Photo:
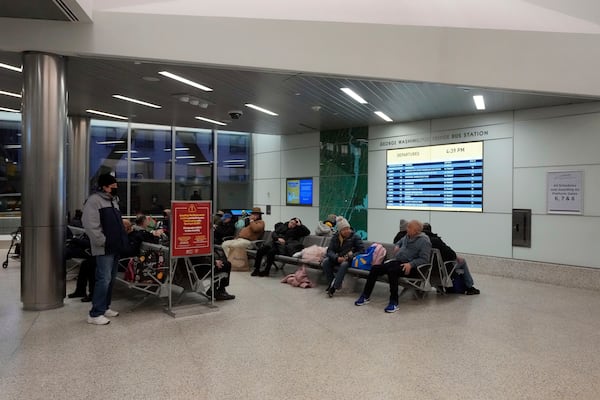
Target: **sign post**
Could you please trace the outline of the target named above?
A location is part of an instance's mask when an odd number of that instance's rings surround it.
[[[210,256],[211,262],[211,305],[214,301],[213,241],[212,234],[212,201],[171,201],[171,226],[170,253],[171,257],[170,270],[169,302],[168,311],[172,316],[172,279],[175,272],[176,263],[179,258],[187,258],[195,256]]]

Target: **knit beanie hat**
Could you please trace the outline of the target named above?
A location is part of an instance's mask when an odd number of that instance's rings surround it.
[[[344,218],[340,218],[342,219],[338,219],[336,226],[338,231],[340,231],[345,228],[348,227],[349,229],[350,225],[349,222]]]
[[[117,182],[115,177],[112,175],[108,173],[104,174],[103,174],[98,177],[98,187],[102,188],[103,187],[108,186]]]

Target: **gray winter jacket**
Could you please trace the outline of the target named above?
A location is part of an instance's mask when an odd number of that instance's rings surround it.
[[[128,248],[129,244],[128,238],[122,222],[122,217],[118,207],[117,201],[110,194],[99,191],[89,196],[84,206],[82,221],[85,230],[90,239],[92,256],[98,255],[119,254]]]

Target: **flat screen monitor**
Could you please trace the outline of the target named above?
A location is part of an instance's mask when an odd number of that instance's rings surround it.
[[[463,143],[389,150],[387,152],[386,191],[386,208],[393,209],[483,212],[483,142]]]
[[[231,214],[234,216],[240,216],[243,214],[244,210],[248,216],[251,212],[251,210],[237,209],[231,209]]]
[[[313,202],[313,178],[286,178],[286,205],[307,206],[312,206]]]

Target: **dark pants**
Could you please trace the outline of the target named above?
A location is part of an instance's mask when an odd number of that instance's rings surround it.
[[[260,267],[263,257],[266,256],[266,265],[265,272],[268,273],[270,269],[274,262],[275,257],[277,254],[281,254],[282,246],[274,244],[271,245],[265,244],[257,251],[255,259],[254,268],[256,270],[260,270]]]
[[[418,275],[417,269],[413,267],[407,276],[402,269],[403,262],[395,260],[379,265],[373,265],[367,279],[363,292],[363,296],[369,299],[378,277],[387,273],[390,289],[390,303],[398,304],[398,285],[399,277],[417,277]]]
[[[81,294],[86,294],[86,284],[89,289],[89,296],[92,297],[94,292],[96,263],[94,257],[83,260],[81,264],[77,280],[75,292]]]
[[[231,270],[231,263],[226,260],[223,261],[223,265],[220,269],[216,266],[213,267],[214,275],[221,273],[226,273],[227,275],[219,281],[218,286],[214,287],[216,292],[224,291],[227,286],[229,286]],[[196,267],[196,273],[201,277],[205,275],[205,274],[209,272],[209,267],[207,264],[203,264]]]

